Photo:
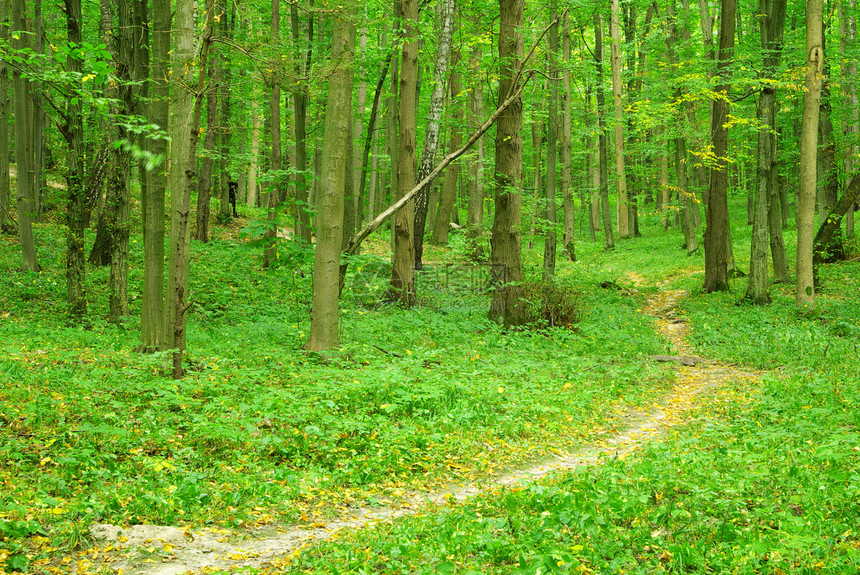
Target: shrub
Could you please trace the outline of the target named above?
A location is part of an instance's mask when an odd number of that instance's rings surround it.
[[[523,284],[524,292],[524,298],[527,303],[529,322],[541,327],[560,327],[571,328],[580,321],[581,314],[580,303],[580,294],[570,286],[562,285],[554,281],[542,281],[540,282],[527,282]]]

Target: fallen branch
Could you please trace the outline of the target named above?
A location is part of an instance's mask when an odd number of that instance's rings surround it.
[[[495,111],[466,142],[462,147],[444,157],[440,163],[423,179],[419,182],[406,194],[366,225],[350,240],[345,253],[350,256],[355,254],[364,240],[387,220],[395,214],[411,200],[427,185],[431,182],[452,162],[468,151],[510,105],[520,97],[529,80],[533,75],[533,71],[528,76],[523,84],[498,107]]]
[[[694,366],[703,361],[699,358],[686,356],[654,355],[651,355],[649,358],[658,362],[676,362],[686,366]]]
[[[413,199],[443,171],[451,163],[468,151],[489,129],[506,109],[520,97],[531,79],[535,74],[536,70],[525,71],[525,64],[531,59],[542,40],[551,28],[560,22],[562,14],[548,25],[534,43],[525,57],[504,100],[487,120],[473,133],[462,147],[444,157],[440,163],[423,179],[414,186],[409,192],[367,224],[354,236],[350,240],[344,254],[349,255],[355,255],[363,241],[386,221]],[[341,276],[342,282],[345,275],[348,264],[341,264]],[[525,79],[520,83],[525,73]]]

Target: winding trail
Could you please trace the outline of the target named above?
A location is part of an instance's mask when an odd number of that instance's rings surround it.
[[[669,343],[675,355],[663,358],[682,360],[676,368],[676,384],[659,405],[647,410],[630,410],[624,414],[617,429],[593,440],[578,451],[472,485],[453,485],[437,491],[411,494],[387,507],[355,508],[349,516],[314,526],[288,526],[241,532],[219,529],[184,530],[173,527],[141,525],[123,529],[109,525],[94,525],[91,530],[94,538],[108,544],[100,558],[93,557],[93,566],[106,565],[133,575],[175,575],[189,571],[237,570],[250,567],[261,568],[268,564],[285,565],[306,546],[331,538],[338,533],[429,511],[436,507],[465,500],[495,488],[514,485],[553,473],[597,464],[601,458],[609,455],[624,456],[684,421],[684,414],[697,405],[698,398],[705,392],[744,380],[755,381],[761,377],[760,373],[704,359],[689,357],[690,348],[686,340],[689,328],[677,305],[688,294],[681,290],[662,290],[647,301],[642,313],[655,317],[658,331]]]

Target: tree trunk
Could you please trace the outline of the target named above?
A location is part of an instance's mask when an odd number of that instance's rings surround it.
[[[0,232],[11,235],[15,230],[11,215],[9,163],[9,141],[10,105],[8,83],[8,62],[0,57]],[[7,45],[9,41],[9,0],[0,0],[0,41]]]
[[[590,177],[591,185],[591,190],[589,208],[589,228],[591,241],[596,241],[596,233],[600,228],[600,181],[599,138],[597,134],[597,117],[592,110],[592,96],[593,86],[587,84],[585,94],[586,123],[587,133],[586,139],[587,159],[586,182]]]
[[[563,120],[562,124],[561,149],[562,175],[561,182],[563,197],[564,223],[563,244],[568,256],[571,261],[576,261],[575,248],[575,235],[574,202],[572,184],[572,152],[571,148],[572,136],[572,97],[570,72],[571,58],[570,31],[570,18],[569,13],[565,12],[563,21],[562,51],[565,64],[562,73],[562,82]]]
[[[415,181],[416,125],[416,97],[418,73],[418,0],[400,0],[399,4],[402,17],[402,43],[398,110],[399,128],[397,162],[397,189],[394,197],[399,199],[407,193]],[[414,202],[409,202],[406,207],[396,214],[393,226],[394,251],[392,261],[392,274],[387,299],[398,302],[405,307],[410,307],[415,303],[413,226],[414,222]]]
[[[216,141],[214,145],[219,151],[218,171],[211,179],[213,188],[212,197],[220,197],[219,212],[220,221],[227,222],[234,216],[237,190],[233,190],[233,202],[230,197],[230,182],[235,180],[230,174],[231,142],[233,130],[231,124],[231,107],[232,65],[228,50],[221,50],[218,57],[210,56],[212,84],[211,89],[217,92],[217,116]],[[230,13],[226,12],[223,0],[217,0],[214,9],[220,35],[228,42],[232,40],[235,20],[235,11],[236,3],[229,1]],[[212,46],[210,51],[216,47]]]
[[[368,88],[364,73],[358,80],[358,86],[356,92],[356,99],[353,134],[352,139],[352,152],[348,176],[351,180],[351,188],[354,194],[354,208],[353,208],[355,223],[353,230],[347,230],[351,236],[360,225],[362,219],[363,205],[366,200],[362,195],[361,179],[364,166],[363,159],[363,147],[355,144],[362,141],[362,135]],[[364,26],[358,34],[358,46],[355,58],[361,59],[361,55],[367,53],[368,30]]]
[[[522,301],[521,243],[520,230],[521,221],[522,125],[522,98],[518,97],[500,116],[497,123],[495,174],[495,214],[491,242],[491,255],[493,286],[493,296],[489,312],[489,319],[508,325],[519,325],[526,321],[525,307]],[[523,23],[524,0],[500,0],[500,33],[498,42],[499,62],[499,105],[517,88],[515,84],[523,55],[523,40],[521,30]]]
[[[439,5],[439,18],[441,23],[434,65],[433,89],[431,95],[426,131],[421,159],[415,181],[421,181],[432,171],[439,142],[439,135],[446,91],[446,83],[449,65],[456,65],[456,60],[451,57],[451,49],[454,25],[455,7],[455,0],[442,0]],[[414,240],[415,260],[415,269],[422,269],[423,246],[429,202],[429,188],[419,193],[415,203]],[[441,241],[437,227],[433,237],[434,241]],[[447,222],[445,222],[444,241],[447,241]]]
[[[165,166],[159,166],[147,172],[146,182],[142,189],[142,208],[144,256],[144,276],[142,298],[141,339],[140,351],[151,352],[168,348],[164,274],[164,222],[166,181]],[[151,76],[152,98],[150,105],[150,120],[164,131],[168,130],[169,102],[169,63],[171,44],[172,14],[170,0],[152,0],[152,13],[153,19]],[[167,152],[167,141],[163,138],[146,140],[150,152],[157,157],[165,157]],[[146,23],[141,13],[141,24]]]
[[[309,211],[312,207],[309,203],[308,193],[310,189],[306,173],[308,169],[307,154],[307,124],[308,86],[307,82],[301,82],[293,92],[295,142],[296,150],[295,154],[296,176],[295,184],[296,196],[295,208],[296,212],[296,235],[310,244],[311,238],[311,231]],[[309,12],[306,37],[303,46],[300,34],[298,7],[294,2],[291,6],[291,24],[293,39],[296,46],[296,54],[294,71],[298,77],[303,78],[310,74],[312,54],[313,28],[313,14]],[[313,8],[313,0],[308,5]]]
[[[448,233],[456,198],[460,169],[459,161],[455,161],[449,166],[444,175],[442,189],[434,224],[433,242],[439,244],[448,244]],[[448,147],[450,152],[460,149],[463,140],[461,127],[463,120],[462,106],[457,100],[461,90],[461,80],[459,71],[454,71],[451,76],[450,85],[451,116],[449,127]],[[452,63],[456,64],[460,54],[454,52],[452,56]]]
[[[389,158],[390,175],[389,194],[392,200],[396,200],[399,188],[398,173],[399,137],[398,114],[399,110],[399,85],[400,81],[399,72],[400,57],[396,55],[392,58],[390,75],[389,94],[386,102],[387,108],[386,125],[388,154]],[[395,22],[399,23],[402,16],[400,0],[394,0]],[[396,239],[392,233],[392,248]]]
[[[194,49],[194,34],[195,28],[193,4],[178,3],[175,12],[175,45],[172,56],[172,76],[175,87],[170,127],[171,139],[170,161],[171,211],[169,265],[166,313],[172,338],[173,358],[173,379],[180,379],[183,375],[182,360],[185,348],[186,313],[189,305],[187,301],[189,285],[190,233],[189,221],[191,192],[197,181],[197,145],[208,53],[211,42],[214,6],[212,0],[206,0],[206,6],[203,42],[199,58]],[[195,64],[199,66],[197,85],[194,84]]]
[[[849,144],[844,156],[844,170],[849,179],[853,177],[857,167],[858,141],[858,124],[860,124],[860,108],[858,104],[857,75],[857,61],[853,58],[847,57],[842,60],[843,89],[844,99],[849,110],[845,122],[844,133]],[[854,47],[856,40],[856,0],[843,0],[839,3],[841,46],[842,54],[848,54],[849,49]],[[856,206],[851,206],[848,211],[845,218],[846,224],[846,237],[850,238],[855,236],[854,214]]]
[[[367,194],[368,164],[372,147],[378,147],[377,128],[377,119],[381,97],[390,65],[391,56],[390,52],[382,64],[379,79],[376,86],[368,124],[368,130],[365,140],[361,157],[358,163],[359,181],[357,189],[359,198],[363,199],[367,196],[367,212],[375,214],[376,192],[374,188],[376,183],[372,177],[369,192]],[[374,153],[370,172],[375,176],[378,163],[378,159]],[[362,225],[365,220],[365,210],[361,210],[357,224]]]
[[[84,232],[90,209],[85,194],[83,177],[84,171],[83,150],[84,144],[82,103],[78,97],[67,98],[65,115],[66,123],[60,128],[67,145],[67,165],[66,184],[68,197],[67,204],[67,248],[66,269],[68,314],[79,319],[86,314],[87,306],[85,279]],[[72,45],[79,45],[82,41],[82,17],[80,0],[64,0],[68,42]],[[76,58],[66,58],[66,71],[73,79],[81,76],[83,62]],[[73,80],[76,90],[83,89],[80,80]]]
[[[771,300],[768,291],[767,274],[769,230],[773,234],[769,209],[778,212],[779,204],[771,199],[776,186],[777,172],[775,121],[776,98],[772,80],[779,62],[786,10],[786,0],[759,0],[760,24],[761,45],[764,52],[762,74],[763,84],[758,103],[758,117],[761,127],[758,136],[756,184],[751,245],[750,270],[747,289],[745,297],[756,305],[768,304]],[[776,256],[773,263],[776,271]]]
[[[543,281],[550,281],[554,276],[556,261],[557,234],[556,229],[557,218],[556,193],[557,149],[558,141],[558,108],[559,92],[557,56],[558,48],[558,25],[550,25],[548,37],[548,51],[549,101],[547,123],[547,160],[545,186],[544,190],[546,227],[544,237],[543,272]],[[557,17],[557,0],[550,0],[550,22],[555,21]]]
[[[799,201],[796,211],[797,239],[796,264],[796,305],[801,308],[810,309],[815,307],[813,268],[813,236],[815,199],[817,183],[817,145],[820,98],[823,77],[824,51],[822,40],[823,16],[823,0],[808,0],[806,4],[806,73],[803,105],[800,147],[800,184]]]
[[[731,70],[734,48],[736,1],[732,0],[722,0],[720,39],[718,58],[718,72],[721,82],[716,89],[718,97],[714,99],[711,127],[713,152],[717,163],[711,170],[708,210],[706,215],[705,250],[705,279],[703,288],[706,293],[729,290],[728,277],[729,256],[727,252],[728,236],[728,212],[727,197],[728,177],[726,156],[728,149],[728,132],[726,125],[729,112],[728,94],[730,90]]]
[[[263,268],[270,268],[277,256],[277,209],[281,199],[281,177],[279,173],[282,167],[281,126],[281,117],[280,108],[281,90],[278,77],[273,73],[269,77],[270,90],[270,120],[269,124],[270,136],[270,152],[269,171],[274,178],[269,182],[270,190],[266,196],[267,220],[268,224],[266,229]],[[280,37],[280,0],[271,0],[270,42],[275,46],[279,45]]]
[[[544,202],[542,197],[541,172],[541,159],[543,140],[542,122],[534,121],[531,125],[532,153],[532,190],[533,202],[530,217],[527,246],[530,251],[533,247],[533,244],[536,233],[536,225],[537,215]],[[541,104],[539,108],[544,108],[545,104]]]
[[[250,207],[256,207],[258,202],[257,191],[257,176],[259,169],[260,142],[262,127],[262,118],[259,112],[259,105],[256,100],[252,100],[250,108],[251,122],[251,131],[250,162],[247,173],[246,196],[246,204]]]
[[[34,203],[37,220],[41,220],[44,207],[44,195],[47,188],[47,177],[44,164],[45,156],[45,109],[42,80],[33,80],[31,84],[31,116],[33,163],[34,195]],[[40,56],[45,54],[45,36],[44,19],[42,11],[42,0],[33,0],[34,20],[33,51]],[[37,64],[37,69],[42,72],[44,68],[42,64]]]
[[[321,192],[315,249],[310,337],[306,347],[309,351],[324,351],[337,347],[339,343],[338,328],[338,301],[341,277],[342,220],[344,211],[344,189],[351,158],[347,153],[347,140],[352,129],[352,97],[355,32],[353,26],[346,20],[335,16],[332,44],[332,56],[339,64],[329,77],[324,133]]]
[[[627,181],[624,152],[623,107],[622,94],[621,67],[621,56],[620,9],[620,0],[611,0],[611,10],[610,31],[611,39],[610,54],[613,94],[615,149],[615,160],[617,184],[617,209],[619,238],[631,238],[629,222]]]
[[[22,74],[20,68],[14,67],[12,76],[15,102],[15,124],[16,144],[15,148],[17,168],[17,188],[16,193],[19,239],[22,248],[23,268],[32,271],[39,271],[40,267],[38,262],[32,230],[32,223],[35,213],[33,194],[32,153],[30,137],[30,127],[28,106],[30,99],[30,83]],[[11,9],[11,24],[13,30],[20,31],[27,29],[24,14],[24,0],[12,0]],[[26,37],[22,34],[17,34],[11,43],[12,50],[23,50],[26,46]]]
[[[603,86],[603,44],[602,21],[599,10],[594,12],[595,42],[594,55],[596,66],[596,81],[595,85],[597,106],[599,165],[599,185],[601,205],[602,221],[604,232],[604,250],[614,250],[614,240],[609,203],[608,180],[608,137],[606,123],[606,107]]]
[[[209,69],[209,84],[206,95],[207,119],[206,135],[204,139],[200,170],[197,191],[196,230],[195,238],[202,242],[209,242],[210,201],[212,189],[213,156],[216,151],[216,139],[218,128],[217,124],[218,118],[218,66],[214,64],[215,60],[213,57],[213,64]]]
[[[482,234],[483,222],[483,210],[484,188],[483,176],[484,152],[484,140],[482,136],[476,143],[476,153],[469,159],[469,176],[467,185],[468,195],[467,230],[467,238],[473,242]],[[475,80],[471,91],[470,106],[471,121],[469,123],[473,129],[477,127],[484,115],[483,89],[482,82]],[[480,76],[481,45],[477,42],[471,51],[469,67],[469,76],[474,79]],[[473,256],[480,259],[479,246],[473,245]]]

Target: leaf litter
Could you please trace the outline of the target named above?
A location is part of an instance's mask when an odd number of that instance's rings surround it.
[[[254,568],[284,568],[307,547],[352,531],[404,517],[430,513],[435,508],[459,503],[484,493],[506,487],[511,487],[552,474],[600,464],[604,458],[622,458],[675,427],[690,420],[691,414],[704,404],[721,404],[721,395],[731,393],[733,402],[757,390],[762,372],[739,368],[735,365],[696,358],[692,363],[676,365],[676,382],[668,394],[648,407],[623,411],[614,426],[602,430],[578,450],[496,476],[472,482],[453,483],[431,490],[394,493],[380,505],[344,508],[337,519],[302,525],[261,525],[244,529],[209,528],[186,530],[171,526],[137,525],[125,528],[107,524],[92,525],[90,535],[101,545],[55,560],[41,568],[50,573],[92,573],[106,568],[133,575],[175,575],[188,572],[206,573]],[[655,318],[657,329],[677,356],[691,358],[687,337],[690,330],[679,306],[687,291],[662,289],[647,300],[642,312]]]

